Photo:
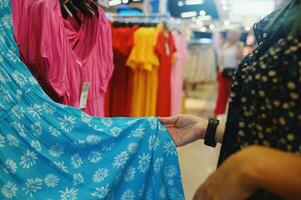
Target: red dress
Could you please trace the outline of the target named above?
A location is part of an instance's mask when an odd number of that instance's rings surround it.
[[[132,71],[126,64],[127,60],[132,49],[134,45],[133,34],[138,29],[138,25],[134,27],[112,27],[112,37],[114,57],[114,63],[115,67],[112,78],[109,85],[109,91],[106,99],[106,103],[107,107],[106,116],[115,117],[131,117],[131,108],[133,91],[132,81],[133,83],[133,76]]]
[[[166,32],[163,28],[158,35],[157,43],[155,49],[155,51],[158,57],[160,62],[159,75],[159,83],[157,110],[157,115],[160,116],[170,116],[171,114],[171,70],[172,66],[173,56],[176,51],[176,49],[173,37],[171,33],[166,33]]]

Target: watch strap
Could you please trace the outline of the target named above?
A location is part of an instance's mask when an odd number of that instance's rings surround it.
[[[208,123],[208,125],[205,137],[204,144],[208,146],[215,147],[216,147],[217,144],[215,139],[217,128],[220,122],[219,120],[215,119],[210,119]]]

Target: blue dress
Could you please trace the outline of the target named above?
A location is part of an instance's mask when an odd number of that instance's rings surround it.
[[[9,0],[0,0],[0,150],[0,199],[29,199],[48,200],[52,199],[71,200],[104,199],[132,200],[137,199],[169,199],[180,200],[184,198],[176,148],[171,138],[165,129],[156,118],[93,118],[76,109],[55,103],[47,97],[26,67],[19,59],[18,50],[13,38],[13,33],[11,13],[11,4]]]

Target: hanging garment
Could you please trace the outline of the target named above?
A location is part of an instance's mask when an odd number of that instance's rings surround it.
[[[112,35],[114,58],[114,63],[115,67],[112,78],[111,78],[109,86],[109,90],[107,95],[107,99],[108,109],[107,116],[114,117],[130,117],[131,113],[133,90],[133,75],[132,71],[126,64],[131,51],[134,45],[134,41],[133,36],[135,31],[139,28],[138,26],[132,27],[116,27],[112,26]]]
[[[135,44],[132,50],[129,58],[127,64],[133,71],[133,87],[132,110],[132,116],[136,117],[151,116],[156,116],[156,109],[158,90],[158,73],[159,61],[154,51],[158,34],[161,29],[161,24],[160,26],[147,28],[143,27],[137,30],[134,34],[134,42]]]
[[[77,109],[56,103],[49,99],[23,63],[19,58],[17,46],[14,42],[10,6],[9,1],[0,1],[0,122],[0,199],[31,199],[35,200],[48,199],[74,200],[89,199],[119,199],[123,200],[130,199],[184,199],[180,178],[180,173],[175,145],[166,130],[156,118],[143,118],[139,119],[121,118],[112,119],[108,118],[95,118],[87,115]]]
[[[194,83],[211,82],[215,81],[217,76],[216,69],[216,59],[213,47],[211,44],[205,44],[193,43],[188,46],[189,52],[189,58],[186,64],[184,72],[184,78],[185,82],[190,83]]]
[[[166,33],[166,31],[162,29],[159,34],[158,36],[157,43],[155,49],[155,51],[158,56],[160,62],[159,75],[159,83],[157,109],[157,116],[161,116],[166,117],[171,115],[171,75],[172,61],[174,54],[176,50],[172,34],[170,33]]]
[[[88,90],[87,106],[81,106],[86,113],[95,116],[104,116],[104,102],[105,94],[113,69],[113,61],[110,26],[103,11],[99,9],[99,16],[87,17],[82,16],[83,22],[79,27],[74,20],[63,19],[60,8],[60,1],[56,0],[13,0],[13,10],[15,37],[20,50],[22,59],[39,82],[48,95],[54,100],[60,103],[78,108],[80,107],[80,103],[85,104],[80,101],[84,85],[89,85]]]
[[[183,91],[183,87],[184,69],[185,63],[188,57],[187,43],[183,35],[179,34],[179,32],[177,31],[173,31],[173,37],[175,42],[175,46],[177,50],[175,54],[175,61],[172,67],[171,76],[171,115],[176,115],[182,113],[182,107]]]

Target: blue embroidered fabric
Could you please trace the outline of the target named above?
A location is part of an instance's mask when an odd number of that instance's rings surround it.
[[[170,136],[157,118],[93,118],[76,109],[58,104],[48,98],[26,67],[19,58],[18,49],[14,41],[11,12],[11,2],[7,0],[0,0],[0,122],[0,199],[33,199],[44,200],[57,199],[66,200],[109,199],[127,200],[144,199],[163,199],[180,200],[184,198],[176,148]]]

